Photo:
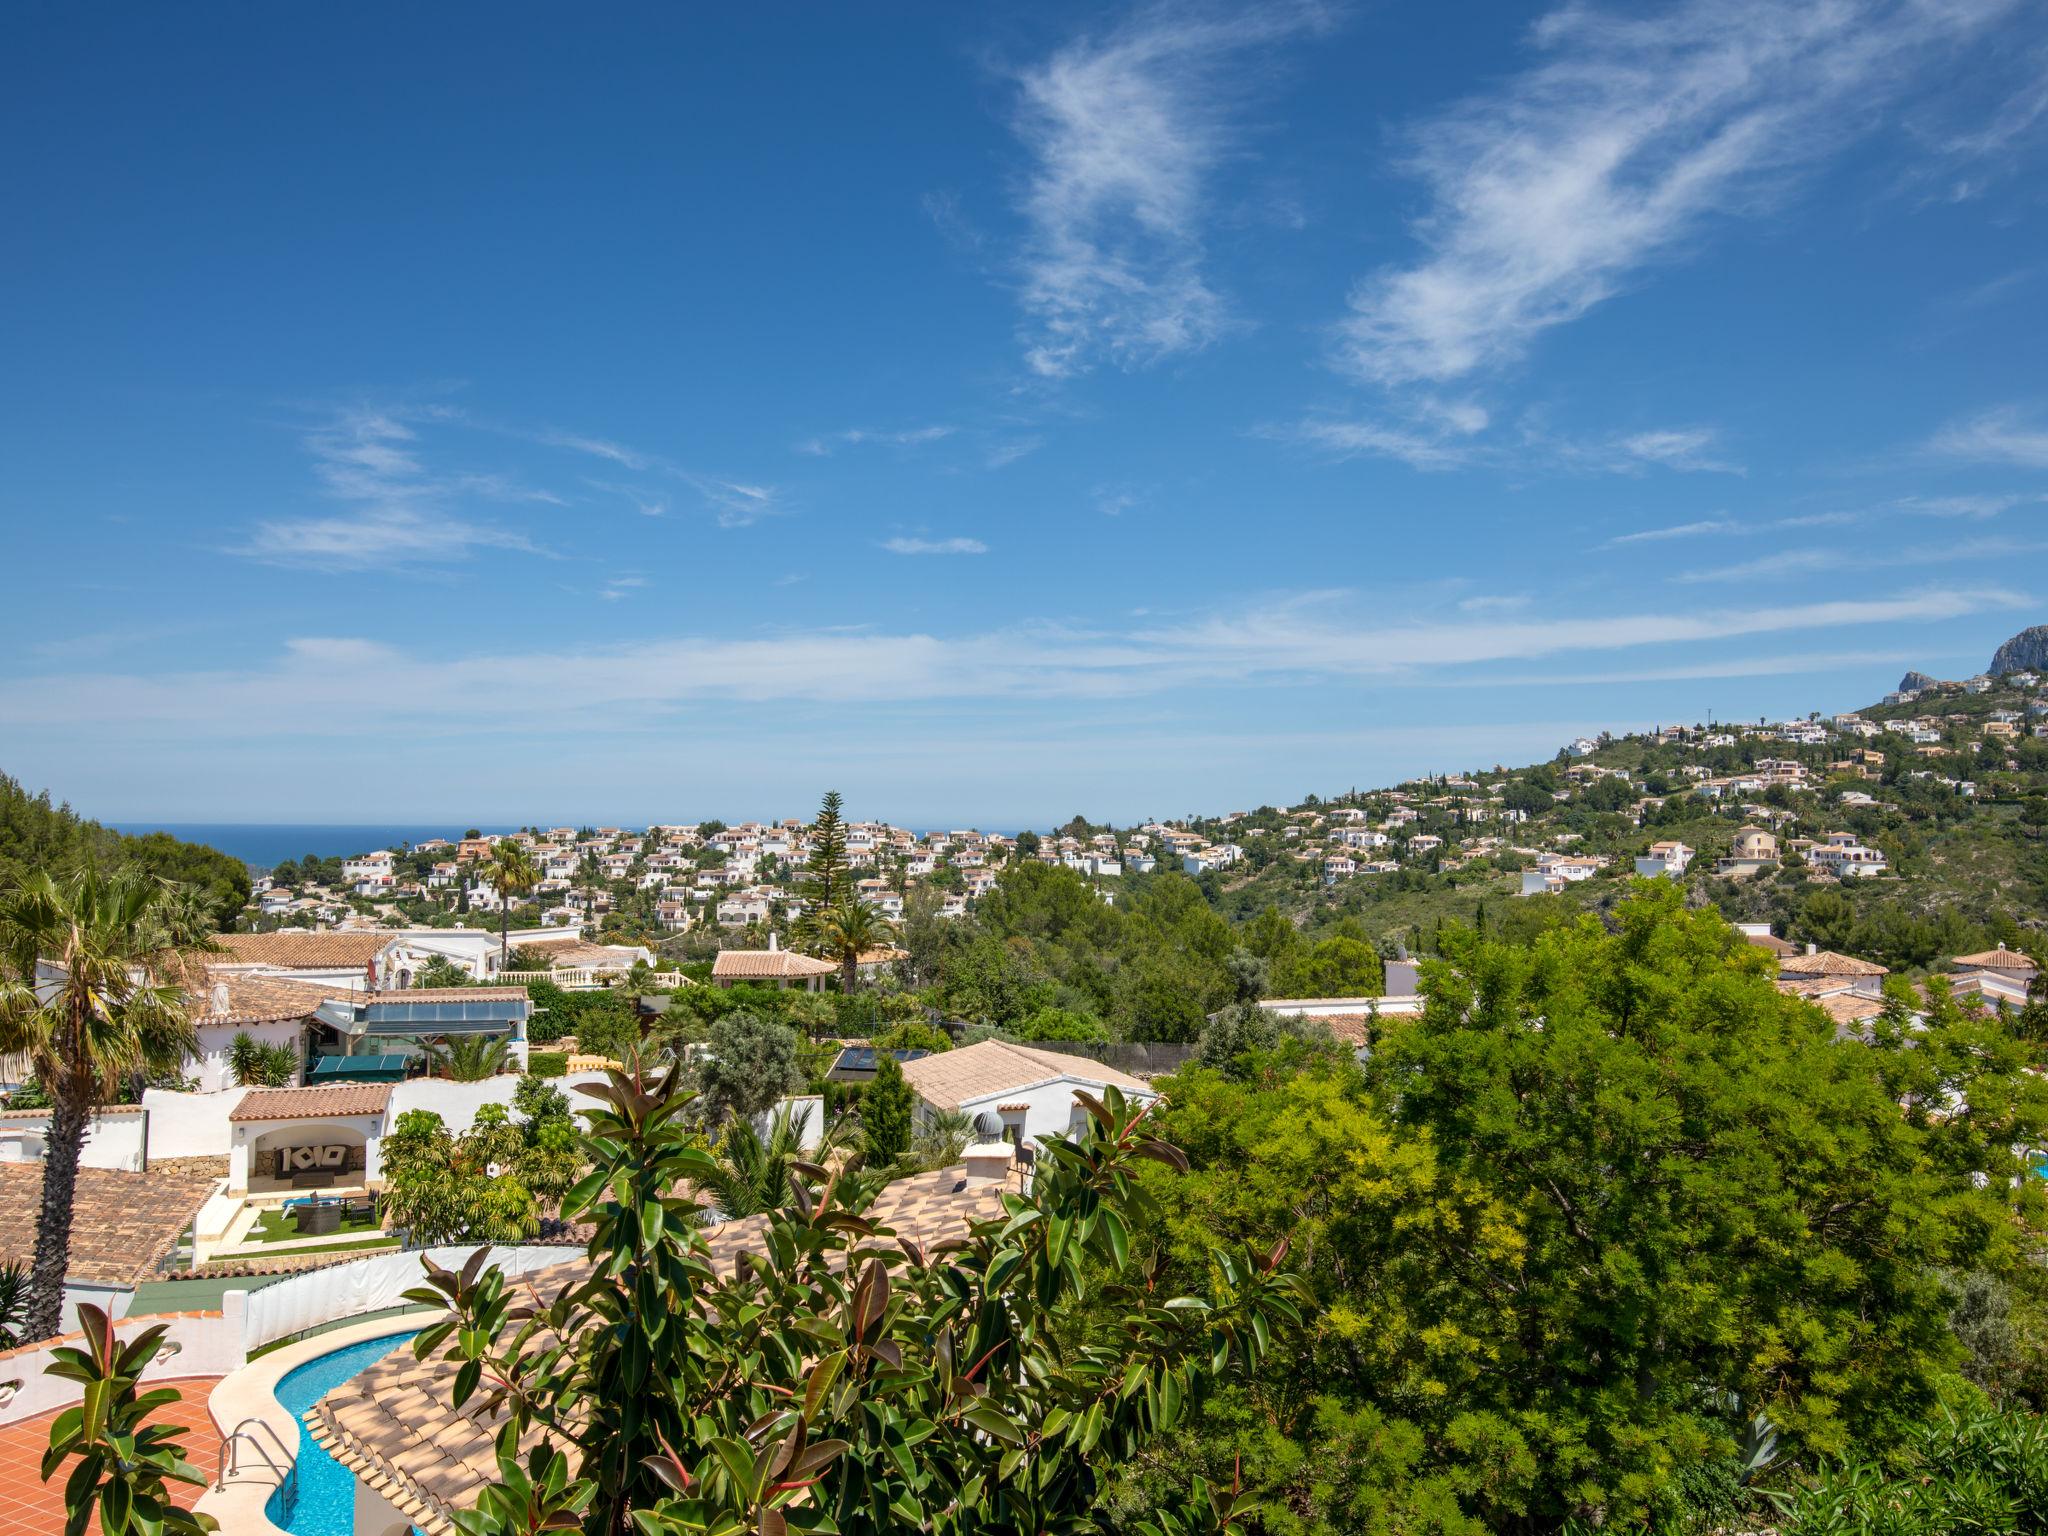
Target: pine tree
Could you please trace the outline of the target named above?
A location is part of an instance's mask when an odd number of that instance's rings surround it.
[[[841,815],[842,797],[836,790],[825,793],[818,816],[810,830],[811,846],[806,868],[808,874],[800,889],[804,907],[797,931],[805,940],[815,940],[818,923],[851,895],[851,882],[847,856],[846,834]]]
[[[887,1166],[902,1156],[910,1145],[915,1097],[893,1053],[887,1050],[877,1050],[877,1075],[863,1092],[860,1110],[868,1164],[879,1167]]]

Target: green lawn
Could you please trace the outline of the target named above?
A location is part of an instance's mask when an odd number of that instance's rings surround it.
[[[287,1242],[306,1240],[290,1217],[283,1210],[264,1210],[243,1241],[257,1243]],[[377,1234],[381,1229],[375,1220],[344,1219],[331,1237]]]

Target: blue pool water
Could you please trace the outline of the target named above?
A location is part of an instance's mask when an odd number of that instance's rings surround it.
[[[354,1513],[354,1475],[309,1437],[301,1421],[295,1477],[273,1494],[264,1513],[272,1522],[297,1536],[352,1536]],[[371,1339],[333,1351],[293,1369],[280,1380],[275,1396],[296,1420],[333,1389],[408,1342],[414,1335],[405,1332]],[[284,1494],[296,1483],[296,1494],[287,1517]]]

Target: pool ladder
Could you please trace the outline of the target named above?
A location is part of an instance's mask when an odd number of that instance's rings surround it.
[[[240,1471],[239,1447],[246,1442],[272,1474],[278,1474],[280,1486],[293,1484],[293,1493],[286,1498],[295,1497],[296,1459],[282,1443],[275,1430],[261,1417],[250,1415],[239,1421],[224,1439],[217,1488],[225,1488],[230,1478]],[[256,1434],[258,1430],[266,1431],[278,1450],[286,1456],[282,1467],[266,1448]]]

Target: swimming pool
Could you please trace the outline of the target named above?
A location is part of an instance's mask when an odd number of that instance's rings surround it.
[[[295,1536],[353,1536],[355,1476],[309,1436],[300,1421],[297,1463],[293,1472],[272,1495],[265,1509],[266,1518]],[[279,1380],[275,1395],[296,1421],[329,1391],[360,1373],[371,1364],[410,1342],[411,1332],[372,1338],[334,1351],[294,1368]]]

